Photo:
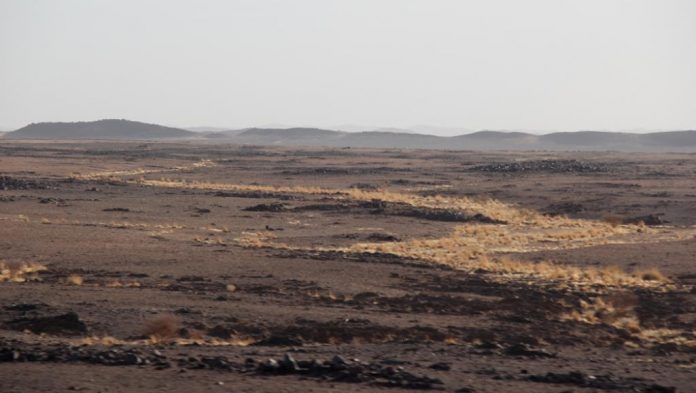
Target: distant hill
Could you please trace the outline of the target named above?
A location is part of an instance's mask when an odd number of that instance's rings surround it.
[[[423,134],[388,131],[347,132],[313,128],[292,128],[284,129],[251,128],[243,130],[226,131],[209,135],[217,139],[240,144],[287,146],[367,147],[384,148],[412,148],[462,150],[607,150],[630,151],[696,151],[696,131],[683,131],[659,132],[643,134],[593,131],[561,132],[539,135],[521,132],[483,131],[451,137],[445,137]]]
[[[285,129],[265,128],[250,128],[242,130],[236,134],[233,132],[222,132],[227,136],[229,136],[234,143],[261,145],[283,145],[302,146],[332,146],[336,140],[348,133],[343,132],[313,128],[289,128]]]
[[[181,129],[120,119],[109,119],[96,121],[67,123],[63,122],[47,123],[35,123],[6,134],[3,138],[10,139],[126,139],[163,139],[196,137],[197,133]]]
[[[197,127],[184,127],[183,129],[190,131],[207,133],[214,132],[220,132],[229,131],[233,130],[230,128],[216,127],[204,126],[201,126]]]
[[[92,122],[60,123],[36,123],[6,134],[3,139],[118,139],[122,140],[187,138],[214,143],[225,143],[251,145],[398,148],[412,148],[458,150],[586,150],[647,151],[696,151],[696,130],[647,133],[643,134],[595,131],[559,132],[539,135],[529,133],[486,130],[457,136],[446,137],[410,132],[401,132],[397,129],[382,129],[360,132],[349,132],[315,128],[249,128],[237,130],[217,130],[212,127],[198,127],[197,132],[176,128],[125,120],[100,120]]]

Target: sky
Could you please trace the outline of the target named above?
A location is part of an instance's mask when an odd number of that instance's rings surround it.
[[[121,118],[175,126],[214,126],[236,128],[270,125],[326,127],[352,129],[384,127],[427,129],[439,134],[455,134],[462,130],[525,130],[534,132],[585,130],[641,130],[696,129],[696,0],[481,0],[246,0],[158,0],[0,0],[0,129],[14,129],[33,122],[95,120],[105,118]]]

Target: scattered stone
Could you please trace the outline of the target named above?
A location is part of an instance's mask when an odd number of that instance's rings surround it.
[[[672,387],[668,387],[652,383],[640,378],[623,378],[614,376],[610,374],[602,375],[588,375],[581,372],[573,371],[566,373],[556,373],[550,372],[544,375],[531,375],[528,380],[541,383],[564,384],[575,385],[581,387],[591,388],[603,390],[624,390],[642,393],[676,393],[676,388]]]
[[[37,310],[40,306],[45,306],[45,304],[41,303],[13,303],[13,304],[6,306],[5,305],[5,309],[13,311],[17,311],[24,312]]]
[[[207,194],[219,197],[249,198],[260,199],[269,199],[292,200],[296,200],[301,199],[301,197],[280,193],[267,192],[255,191],[247,191],[229,192],[218,191],[212,192]]]
[[[272,203],[268,204],[260,204],[248,207],[243,209],[244,211],[263,212],[283,212],[287,210],[286,205],[282,203]]]
[[[41,198],[39,199],[39,203],[44,204],[55,204],[57,205],[62,204],[65,202],[64,200],[60,198],[55,198],[50,197],[46,198]]]
[[[600,173],[609,171],[610,167],[605,164],[585,162],[576,160],[552,160],[533,160],[517,162],[513,162],[495,163],[475,166],[470,169],[471,171],[497,173],[543,172],[558,173]]]
[[[32,180],[22,179],[9,176],[0,176],[0,190],[18,190],[41,189],[46,189],[50,188],[46,183],[39,182]]]
[[[625,224],[639,224],[641,223],[649,226],[653,226],[664,225],[670,222],[665,220],[660,216],[664,215],[661,213],[656,214],[650,214],[648,215],[629,218],[624,219],[623,222]]]
[[[443,371],[448,371],[451,369],[451,365],[449,363],[441,362],[437,362],[439,363],[435,363],[430,366],[431,369]]]
[[[410,389],[430,390],[443,388],[443,382],[439,379],[426,376],[418,376],[406,371],[402,368],[362,362],[357,359],[348,360],[337,354],[331,361],[307,360],[299,362],[287,353],[282,360],[269,359],[257,366],[256,372],[261,374],[282,375],[294,374],[336,382],[357,383],[367,383],[385,387],[405,388]],[[247,364],[254,364],[247,359]]]
[[[509,347],[505,349],[505,354],[512,356],[516,356],[531,357],[539,358],[543,357],[546,358],[555,357],[556,355],[548,352],[544,349],[532,349],[528,344],[519,343],[521,344],[516,344]]]
[[[388,233],[384,233],[374,232],[376,233],[371,233],[367,236],[367,240],[375,242],[397,242],[401,240],[400,238],[394,235]]]

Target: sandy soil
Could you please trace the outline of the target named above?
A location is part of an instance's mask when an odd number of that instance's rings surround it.
[[[439,390],[465,392],[690,392],[696,375],[696,236],[696,154],[461,152],[350,149],[290,149],[192,144],[3,142],[0,146],[0,376],[0,391],[170,392],[385,391]]]

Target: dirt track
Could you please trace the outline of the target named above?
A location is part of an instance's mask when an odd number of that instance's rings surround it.
[[[336,149],[287,149],[152,143],[7,143],[0,144],[0,258],[5,264],[5,282],[0,282],[0,392],[80,390],[85,391],[394,391],[424,389],[467,392],[690,392],[696,375],[696,273],[692,264],[696,261],[696,154],[512,153]],[[152,327],[162,317],[168,329]]]

